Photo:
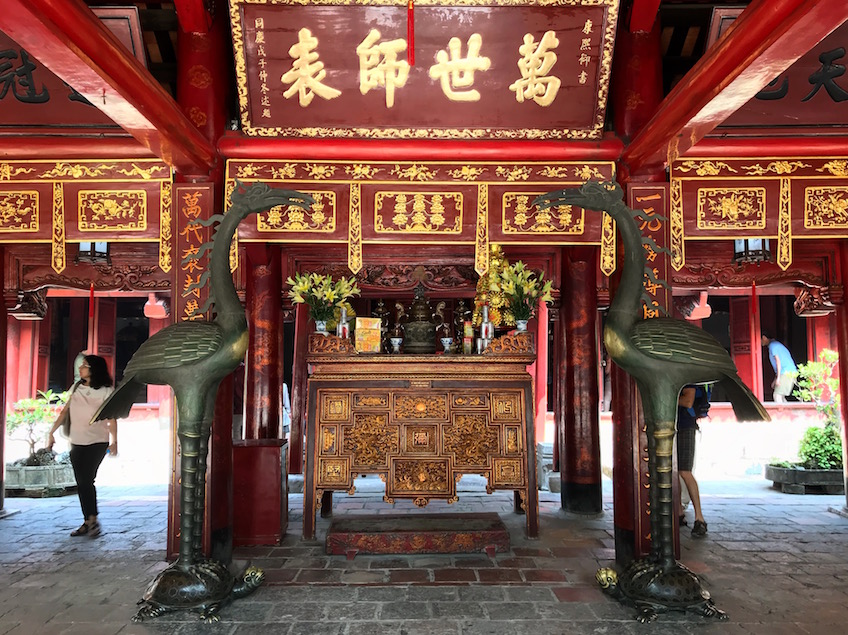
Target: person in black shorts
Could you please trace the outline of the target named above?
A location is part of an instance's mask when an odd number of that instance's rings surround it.
[[[707,532],[707,525],[702,514],[698,484],[692,472],[695,454],[695,438],[698,427],[696,416],[693,407],[696,396],[696,386],[687,386],[682,390],[678,400],[677,427],[677,450],[678,472],[688,491],[695,515],[691,536],[696,537],[704,537]],[[686,524],[682,508],[680,514],[680,520],[682,525]]]

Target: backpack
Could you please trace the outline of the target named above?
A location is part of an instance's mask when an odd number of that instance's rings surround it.
[[[700,386],[696,387],[696,392],[694,402],[692,408],[694,410],[695,418],[698,419],[705,418],[709,416],[711,392],[711,386],[707,385],[708,386]]]

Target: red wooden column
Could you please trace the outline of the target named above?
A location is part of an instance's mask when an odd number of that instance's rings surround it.
[[[614,364],[610,376],[612,387],[613,456],[614,531],[616,559],[621,564],[629,563],[633,558],[647,555],[650,551],[649,506],[647,485],[647,443],[638,392],[634,380]],[[630,19],[621,21],[617,37],[611,93],[613,100],[614,126],[618,135],[626,141],[632,140],[651,118],[663,98],[660,28],[658,20],[653,23],[649,32],[632,32],[629,28]],[[639,175],[639,179],[660,181],[666,179],[662,171],[654,173]],[[632,174],[620,173],[620,179],[634,178]],[[615,292],[615,278],[611,282],[611,292]]]
[[[561,313],[564,352],[559,373],[563,384],[563,405],[559,439],[561,463],[561,502],[564,509],[571,512],[596,514],[602,512],[602,499],[599,418],[599,390],[596,371],[598,366],[596,342],[597,323],[596,262],[596,249],[591,247],[574,247],[564,252],[562,277],[564,289]]]
[[[0,346],[0,387],[0,404],[5,404],[6,364],[6,346]],[[0,466],[5,466],[5,446],[6,428],[5,419],[6,407],[0,414]],[[0,302],[0,333],[7,334],[7,325],[8,317],[5,302]],[[4,507],[5,489],[4,474],[5,470],[0,469],[0,517],[5,516]],[[4,249],[0,246],[0,279],[4,278],[3,263],[5,259]],[[2,340],[6,340],[5,336]]]
[[[295,327],[292,384],[291,399],[291,416],[289,458],[289,466],[288,470],[290,474],[303,474],[303,437],[305,428],[307,387],[308,374],[306,361],[308,341],[308,336],[310,331],[308,309],[302,304],[297,304],[295,314]]]
[[[838,307],[837,314],[839,361],[839,377],[848,379],[848,306],[844,302]],[[846,502],[844,509],[848,511],[848,380],[841,380],[839,384],[842,427],[843,469],[843,475],[846,486],[845,490]],[[844,239],[840,246],[840,270],[843,277],[848,271],[848,244]],[[837,281],[844,284],[844,278]]]
[[[245,411],[245,439],[278,439],[282,428],[282,342],[283,328],[281,312],[282,287],[279,246],[255,243],[247,246],[246,298],[249,332],[249,345],[246,364]]]

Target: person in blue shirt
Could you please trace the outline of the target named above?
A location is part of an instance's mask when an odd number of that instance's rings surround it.
[[[797,375],[797,367],[788,349],[781,343],[768,334],[763,333],[761,339],[763,346],[768,348],[769,359],[775,373],[775,378],[772,384],[773,392],[773,402],[778,403],[785,403],[787,396],[791,394],[794,387]]]
[[[692,472],[694,466],[696,431],[698,430],[697,417],[693,408],[698,390],[704,391],[704,387],[697,387],[689,385],[683,388],[678,399],[677,426],[677,449],[678,473],[689,494],[695,516],[691,535],[696,538],[701,538],[707,534],[707,524],[703,516],[700,501],[698,484]],[[686,525],[684,510],[680,508],[680,525]]]

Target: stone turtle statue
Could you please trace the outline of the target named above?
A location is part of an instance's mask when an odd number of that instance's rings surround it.
[[[216,622],[220,619],[218,613],[229,601],[246,596],[259,587],[264,579],[264,571],[254,566],[248,566],[239,579],[225,566],[216,560],[206,560],[186,567],[171,567],[165,571],[152,582],[138,603],[141,607],[132,619],[133,622],[139,622],[173,611],[186,610],[200,613],[200,619],[208,623]]]

